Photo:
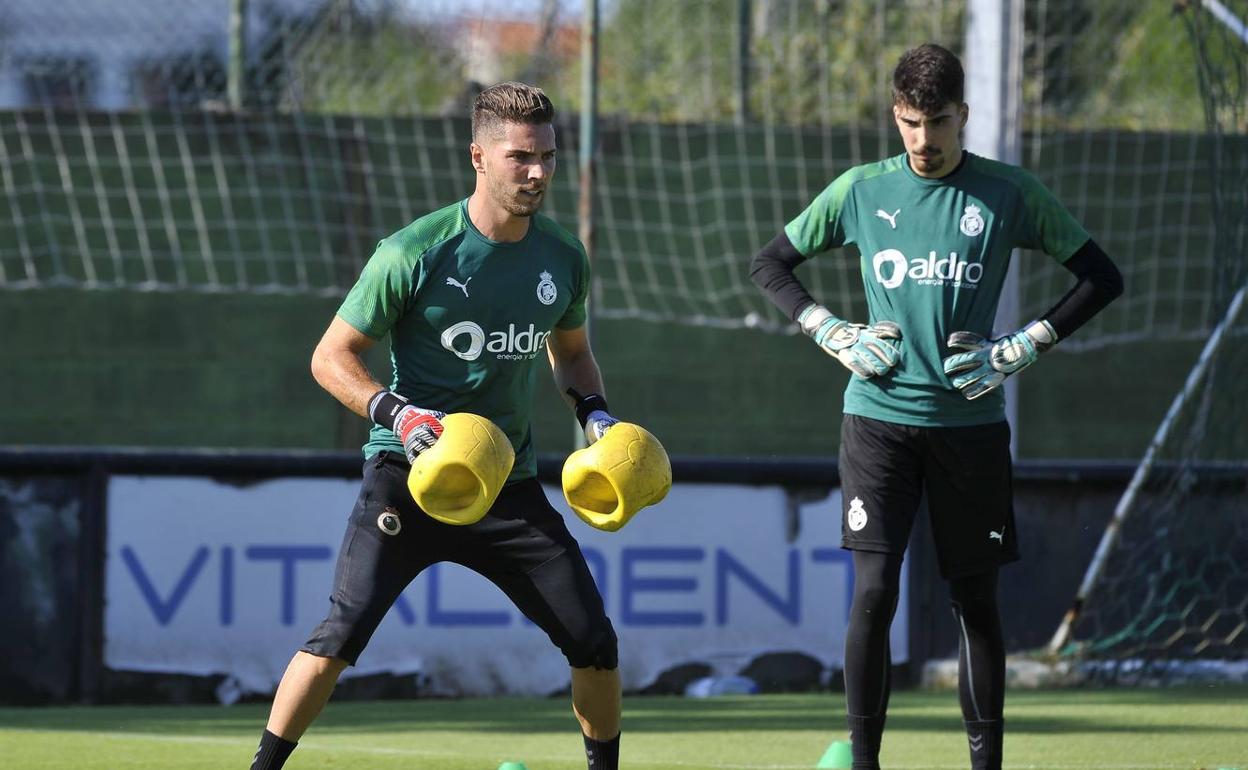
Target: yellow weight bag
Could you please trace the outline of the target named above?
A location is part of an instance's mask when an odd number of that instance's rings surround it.
[[[502,430],[486,418],[468,413],[452,413],[442,419],[443,432],[434,446],[418,455],[409,472],[408,487],[415,502],[432,518],[450,525],[468,525],[480,520],[494,503],[513,466],[514,451],[509,440]]]
[[[642,427],[631,423],[619,422],[614,425],[593,445],[573,452],[565,462],[562,473],[562,484],[565,497],[572,510],[590,526],[607,531],[617,531],[641,509],[663,500],[670,489],[672,481],[671,465],[666,452],[658,440]]]

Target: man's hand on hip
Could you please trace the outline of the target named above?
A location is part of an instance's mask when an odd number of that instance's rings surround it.
[[[799,316],[798,322],[802,329],[827,353],[835,358],[858,377],[867,378],[884,375],[899,362],[901,353],[898,343],[902,337],[900,327],[892,321],[879,321],[870,325],[851,323],[835,316],[822,305],[809,305]]]
[[[968,400],[974,400],[1000,387],[1006,378],[1019,372],[1036,361],[1039,355],[1057,342],[1057,336],[1048,321],[1038,321],[1012,334],[994,339],[987,339],[976,333],[968,331],[953,332],[948,338],[947,346],[955,350],[965,351],[944,358],[943,367],[953,386],[961,391]]]

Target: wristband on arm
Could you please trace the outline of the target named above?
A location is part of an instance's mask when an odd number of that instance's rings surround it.
[[[574,400],[576,417],[581,427],[584,428],[588,419],[592,412],[597,411],[609,414],[609,408],[605,399],[602,395],[595,393],[583,395],[574,388],[570,387],[566,391]]]
[[[413,462],[420,453],[432,447],[441,436],[443,429],[441,420],[447,416],[444,412],[419,408],[410,404],[407,399],[388,390],[381,390],[370,399],[367,410],[371,419],[377,424],[392,431],[402,444],[409,462]]]
[[[375,423],[392,431],[399,412],[409,403],[407,399],[384,388],[372,396],[368,404],[367,411],[370,419]]]
[[[575,401],[575,411],[577,419],[585,434],[587,441],[591,445],[601,438],[610,427],[616,424],[618,420],[611,416],[605,399],[602,395],[595,393],[583,395],[570,386],[566,391]]]

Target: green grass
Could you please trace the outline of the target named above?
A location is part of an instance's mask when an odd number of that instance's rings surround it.
[[[1006,768],[1138,770],[1248,768],[1248,686],[1150,690],[1077,690],[1011,693],[1007,706]],[[582,747],[567,703],[561,699],[502,698],[454,701],[333,702],[305,738],[286,767],[292,770],[316,768],[458,770],[493,770],[504,760],[523,761],[530,770],[578,770],[585,767]],[[267,712],[265,704],[228,707],[91,707],[0,709],[0,745],[6,770],[154,768],[165,770],[247,768]],[[724,769],[813,768],[831,740],[844,739],[841,698],[834,694],[711,698],[633,698],[625,700],[624,768]],[[899,692],[893,697],[883,755],[884,766],[894,770],[968,767],[967,750],[954,695],[946,692]]]

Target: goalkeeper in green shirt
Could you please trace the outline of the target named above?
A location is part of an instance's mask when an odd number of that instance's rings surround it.
[[[312,372],[318,383],[351,410],[374,423],[366,445],[362,485],[340,548],[328,614],[292,659],[279,686],[251,770],[279,770],[328,699],[341,672],[356,661],[401,591],[424,569],[443,560],[461,564],[492,581],[560,650],[570,666],[572,707],[582,731],[589,770],[618,770],[620,707],[617,638],[583,553],[538,483],[531,425],[532,398],[541,364],[546,360],[592,444],[616,423],[607,410],[600,371],[591,351],[585,321],[590,268],[581,242],[538,211],[555,170],[554,108],[542,89],[520,83],[502,83],[483,90],[473,105],[470,159],[477,177],[473,195],[423,216],[380,242],[313,353]],[[509,478],[485,517],[459,527],[433,519],[416,505],[406,485],[412,461],[441,438],[446,414],[468,412],[489,419],[507,435],[516,456]],[[363,363],[363,352],[388,335],[393,369],[389,387],[376,380]]]
[[[904,53],[893,74],[893,114],[906,151],[901,155],[850,169],[835,180],[754,257],[750,271],[755,284],[825,351],[853,373],[844,394],[839,463],[843,497],[842,546],[853,552],[855,582],[843,660],[854,769],[876,770],[890,689],[889,630],[896,607],[902,559],[921,497],[926,493],[941,574],[949,581],[951,601],[960,634],[959,698],[966,726],[973,770],[1001,769],[1005,654],[996,597],[999,566],[1019,558],[1012,510],[1010,440],[1001,384],[1072,333],[1122,292],[1122,278],[1110,259],[1043,185],[1025,170],[964,152],[959,136],[968,119],[962,64],[949,50],[929,43]],[[1075,274],[1075,286],[1040,318],[995,339],[992,328],[1011,253],[1016,247],[1044,251]],[[858,248],[869,317],[857,324],[818,304],[794,275],[794,267],[816,254],[852,244]]]

